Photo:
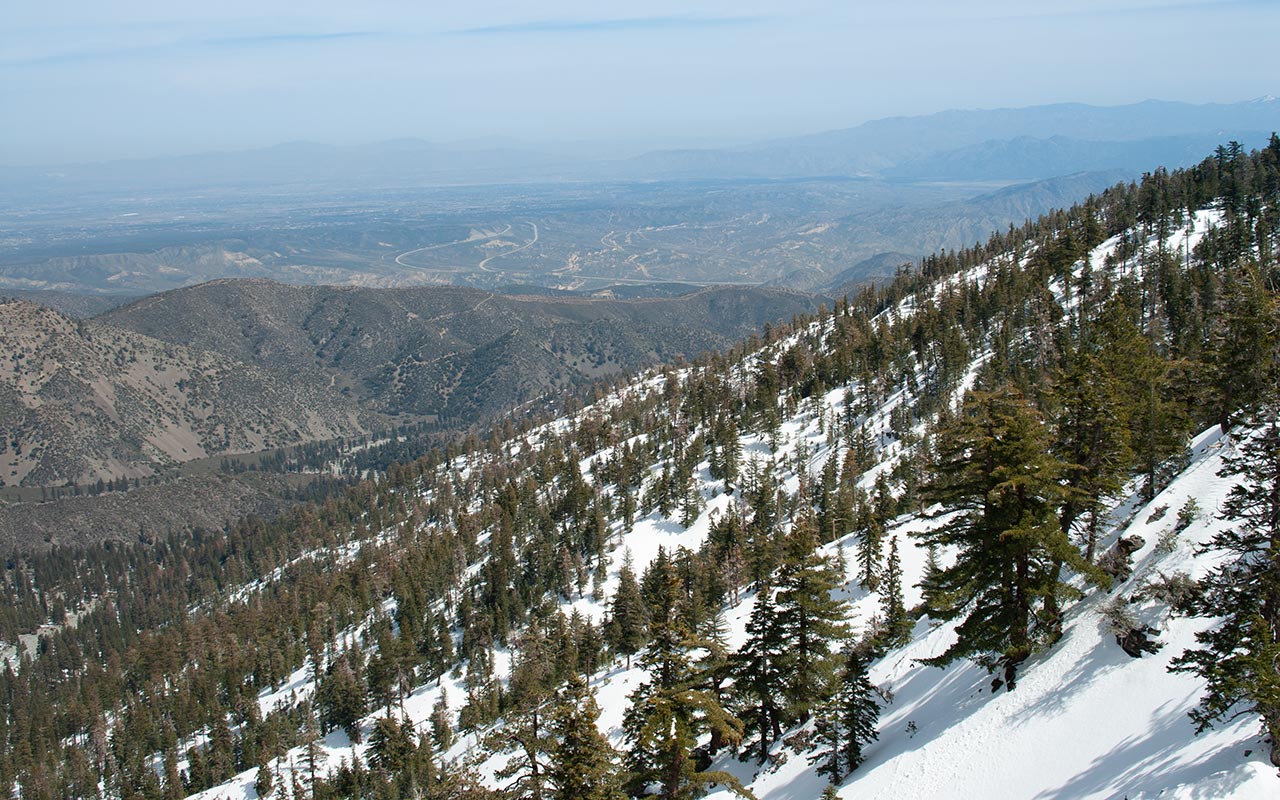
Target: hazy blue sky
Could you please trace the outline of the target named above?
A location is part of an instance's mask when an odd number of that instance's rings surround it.
[[[620,140],[640,146],[744,141],[849,126],[869,119],[953,108],[1015,106],[1062,101],[1114,104],[1150,98],[1227,102],[1280,91],[1280,3],[1273,0],[901,0],[897,2],[812,2],[808,0],[709,2],[540,0],[536,2],[443,2],[218,0],[214,2],[115,0],[7,0],[0,25],[0,163],[52,163],[251,147],[301,139],[345,144],[409,136],[441,141],[489,137],[505,140]]]

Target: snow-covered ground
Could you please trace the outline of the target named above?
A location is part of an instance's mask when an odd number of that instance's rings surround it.
[[[1280,776],[1267,760],[1256,720],[1247,716],[1197,737],[1188,716],[1203,688],[1198,677],[1166,669],[1210,621],[1175,617],[1156,600],[1134,601],[1128,608],[1139,621],[1159,630],[1160,652],[1133,659],[1118,646],[1101,612],[1118,597],[1130,598],[1153,578],[1182,571],[1198,577],[1213,561],[1194,550],[1221,528],[1215,514],[1231,483],[1218,475],[1223,449],[1233,446],[1214,427],[1194,439],[1189,465],[1148,505],[1129,497],[1119,504],[1101,547],[1122,536],[1141,536],[1145,543],[1134,557],[1134,575],[1108,592],[1094,589],[1069,609],[1061,641],[1022,665],[1016,691],[992,693],[990,674],[972,664],[958,663],[944,669],[920,665],[917,660],[942,653],[954,638],[953,627],[920,620],[909,643],[874,663],[871,678],[891,700],[882,710],[878,740],[867,749],[867,761],[838,787],[842,798],[1280,798]],[[628,533],[616,524],[602,591],[562,599],[562,610],[602,621],[626,557],[639,574],[661,549],[698,548],[716,518],[740,501],[711,479],[705,462],[697,468],[705,506],[688,527],[656,513],[637,519]],[[799,488],[798,464],[813,477],[836,451],[826,432],[843,413],[846,393],[862,389],[844,385],[800,406],[772,438],[749,434],[741,439],[744,474],[752,461],[771,470],[789,493]],[[816,799],[827,785],[804,753],[789,752],[781,743],[767,769],[725,754],[717,766],[735,773],[760,800]],[[600,725],[618,745],[628,696],[646,676],[615,661],[591,679],[602,713]],[[911,516],[896,520],[887,533],[899,542],[908,608],[916,603],[927,554],[910,534],[939,522]],[[888,424],[894,407],[911,399],[897,389],[861,421],[877,446],[880,465],[862,476],[860,484],[867,489],[901,451]],[[404,702],[404,711],[422,732],[443,693],[455,715],[467,697],[461,676],[453,672],[440,682],[418,687]],[[847,581],[840,591],[848,602],[854,631],[864,631],[880,608],[881,598],[858,587],[853,535],[826,547],[847,553]],[[308,669],[302,668],[279,687],[258,697],[264,712],[311,694]],[[323,739],[325,770],[365,757],[366,744],[354,744],[340,731]],[[725,613],[730,648],[743,644],[754,597],[747,592]],[[1201,211],[1192,224],[1170,234],[1166,246],[1172,251],[1193,246],[1217,218],[1215,211]],[[197,797],[253,800],[254,770]],[[600,404],[603,409],[627,396],[661,391],[663,377],[651,372]],[[569,421],[561,420],[533,431],[515,448],[536,447],[569,429]],[[1094,270],[1104,270],[1121,241],[1113,237],[1087,256]],[[444,757],[457,761],[478,755],[476,736],[460,737]],[[1178,534],[1172,533],[1178,511],[1190,497],[1199,503],[1199,517]],[[303,761],[297,749],[276,765],[286,785]],[[946,279],[949,285],[986,280],[988,264]],[[951,401],[958,402],[988,354],[980,352]],[[578,466],[587,479],[604,452],[583,456]],[[512,653],[495,652],[495,675],[508,673]],[[479,764],[480,775],[492,776],[505,757],[499,755]],[[914,312],[913,297],[885,313],[901,318]],[[799,331],[765,349],[775,352],[813,331]],[[453,465],[464,479],[476,466],[464,456]],[[1073,301],[1064,287],[1054,287],[1057,300],[1069,309]],[[723,800],[733,795],[721,790],[710,797]],[[367,731],[379,710],[364,721]]]
[[[1153,576],[1181,571],[1198,576],[1209,563],[1192,555],[1196,544],[1207,541],[1221,525],[1213,516],[1231,483],[1217,476],[1223,444],[1215,427],[1195,439],[1193,462],[1151,504],[1138,507],[1130,523],[1119,525],[1113,535],[1141,535],[1147,543],[1135,554],[1134,575],[1108,592],[1097,591],[1071,608],[1061,642],[1025,663],[1016,691],[992,693],[987,671],[963,662],[944,669],[919,665],[915,660],[939,654],[952,640],[951,627],[919,623],[912,642],[890,653],[872,668],[872,681],[894,695],[882,712],[879,741],[869,746],[868,760],[839,787],[841,798],[1280,798],[1280,776],[1268,761],[1256,718],[1246,717],[1197,737],[1187,714],[1198,702],[1203,683],[1193,675],[1168,673],[1169,662],[1195,643],[1194,634],[1206,626],[1206,620],[1170,617],[1158,603],[1134,604],[1135,611],[1161,631],[1162,650],[1135,660],[1123,652],[1107,629],[1101,610],[1113,597],[1131,595]],[[803,757],[794,755],[774,771],[754,776],[749,786],[760,800],[819,796],[826,783]],[[1172,552],[1160,552],[1161,535],[1172,529],[1176,512],[1190,496],[1197,498],[1202,515],[1179,536]],[[904,574],[918,573],[924,563],[917,550],[914,558],[903,558]],[[854,604],[863,615],[874,611],[874,597]],[[923,524],[913,519],[896,529],[901,541],[904,530]],[[1160,505],[1170,509],[1160,520],[1148,521]],[[724,792],[710,795],[718,800],[732,796]]]
[[[1133,576],[1106,592],[1097,589],[1069,610],[1063,638],[1052,649],[1026,662],[1016,691],[991,693],[991,675],[967,662],[942,669],[920,665],[916,660],[940,653],[952,640],[951,626],[918,622],[912,641],[874,664],[871,679],[894,699],[882,711],[879,740],[868,748],[868,760],[838,788],[842,798],[1143,798],[1280,798],[1280,775],[1268,764],[1256,720],[1246,717],[1197,737],[1187,714],[1197,702],[1203,684],[1194,676],[1167,672],[1170,661],[1190,646],[1207,621],[1169,616],[1167,609],[1152,600],[1132,604],[1133,613],[1160,630],[1161,651],[1136,659],[1125,654],[1108,631],[1101,609],[1116,596],[1130,596],[1155,575],[1179,572],[1201,575],[1210,562],[1193,551],[1222,526],[1214,515],[1231,483],[1217,475],[1223,448],[1232,446],[1214,427],[1194,440],[1191,464],[1148,505],[1127,504],[1107,540],[1137,534],[1146,542],[1135,555]],[[803,753],[785,753],[778,763],[759,773],[754,762],[725,757],[721,766],[737,774],[761,800],[817,797],[826,785]],[[615,584],[623,554],[629,552],[638,569],[656,554],[658,547],[696,546],[706,531],[707,520],[727,497],[718,495],[689,530],[652,516],[639,521],[614,552],[606,594]],[[602,712],[600,724],[618,744],[627,697],[645,677],[638,667],[628,670],[616,662],[592,680]],[[934,523],[906,516],[888,530],[901,547],[908,607],[921,599],[914,584],[922,573],[926,555],[909,534]],[[460,679],[446,676],[441,685],[420,686],[405,702],[405,710],[422,731],[443,689],[455,712],[466,696]],[[879,608],[880,596],[859,589],[852,557],[843,594],[850,602],[854,629],[864,629]],[[323,739],[327,769],[365,756],[366,744],[355,745],[339,730]],[[741,646],[755,597],[748,594],[727,613],[730,647]],[[302,669],[278,690],[260,697],[264,710],[283,700],[305,696],[311,689]],[[254,799],[252,770],[198,797]],[[1174,541],[1169,531],[1186,499],[1195,497],[1202,512]],[[589,594],[565,605],[597,618],[604,610]],[[462,737],[447,755],[455,759],[474,753],[475,737]],[[286,781],[292,766],[301,769],[301,752],[294,752],[279,765]],[[806,429],[794,420],[785,439],[795,443]],[[826,546],[853,554],[853,536]],[[504,673],[511,655],[499,651],[495,671]],[[727,800],[731,794],[719,791],[710,797]]]

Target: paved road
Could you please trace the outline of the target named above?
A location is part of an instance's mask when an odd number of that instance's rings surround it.
[[[417,248],[400,254],[394,260],[396,264],[406,268],[430,271],[442,271],[437,269],[426,268],[404,263],[401,259],[415,253],[455,246],[461,244],[483,241],[507,234],[512,230],[512,225],[508,224],[505,230],[485,236],[471,237],[471,238]]]
[[[494,272],[494,270],[489,269],[487,265],[491,261],[498,258],[509,256],[526,249],[537,243],[539,236],[538,226],[532,222],[527,222],[533,229],[533,239],[524,245],[513,250],[507,251],[490,256],[486,258],[479,263],[479,270],[487,272]]]

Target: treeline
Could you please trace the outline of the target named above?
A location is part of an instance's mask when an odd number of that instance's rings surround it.
[[[1096,565],[1100,516],[1133,474],[1151,494],[1177,467],[1190,432],[1219,421],[1228,427],[1274,400],[1280,139],[1250,155],[1231,145],[1190,170],[1156,173],[962,251],[939,254],[881,286],[719,354],[625,385],[598,388],[593,404],[548,427],[508,418],[484,441],[474,435],[276,521],[246,520],[225,532],[11,558],[3,573],[0,638],[8,640],[79,609],[79,623],[41,637],[39,657],[0,673],[0,786],[20,785],[23,797],[181,797],[258,766],[262,790],[321,796],[455,796],[483,793],[472,777],[439,761],[456,729],[479,733],[501,718],[508,735],[490,746],[518,752],[508,777],[522,796],[615,796],[660,787],[664,797],[683,797],[730,776],[706,771],[715,752],[730,747],[763,761],[790,730],[810,736],[826,773],[837,780],[856,767],[876,714],[865,670],[874,654],[904,641],[915,615],[961,619],[961,639],[937,663],[967,656],[998,670],[1003,687],[1015,688],[1019,663],[1057,638],[1071,573],[1105,582]],[[688,525],[703,512],[702,465],[735,501],[698,550],[664,553],[640,573],[625,568],[604,625],[560,612],[558,602],[601,592],[610,553],[635,520],[655,512]],[[937,501],[964,521],[923,541],[959,552],[955,566],[929,569],[922,608],[905,609],[890,519]],[[584,733],[590,704],[579,680],[614,659],[639,656],[651,676],[632,696],[622,761]],[[293,746],[315,756],[318,736],[339,727],[361,738],[360,720],[379,707],[371,764],[347,764],[331,779],[313,762],[303,786],[282,786],[278,759]],[[885,600],[875,629],[853,640],[829,591],[843,579],[839,566],[814,548],[851,533],[858,580]],[[439,710],[429,732],[404,727],[395,711],[408,690],[462,669],[467,695],[458,718]],[[780,451],[783,421],[805,415],[819,422],[828,456],[818,464],[806,444],[786,463],[743,458],[744,440]],[[756,595],[748,643],[735,654],[723,646],[723,608],[746,592]],[[317,689],[263,716],[256,697],[305,667]],[[1169,238],[1210,205],[1222,218],[1190,254]],[[1110,264],[1081,262],[1094,247],[1119,236]],[[517,653],[509,677],[494,668],[498,646]],[[780,475],[804,475],[799,492],[783,491]],[[984,503],[1013,473],[1018,490]],[[577,774],[598,776],[589,793],[568,781]],[[820,401],[832,390],[847,386],[834,410]],[[977,390],[957,412],[953,402],[972,381]],[[1015,544],[989,550],[992,535]]]

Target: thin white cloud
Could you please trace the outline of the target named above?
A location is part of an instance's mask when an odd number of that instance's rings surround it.
[[[457,35],[561,34],[580,34],[650,31],[657,32],[737,27],[764,22],[768,18],[760,16],[707,17],[679,15],[639,17],[578,19],[544,19],[488,25],[453,30],[446,33]]]

